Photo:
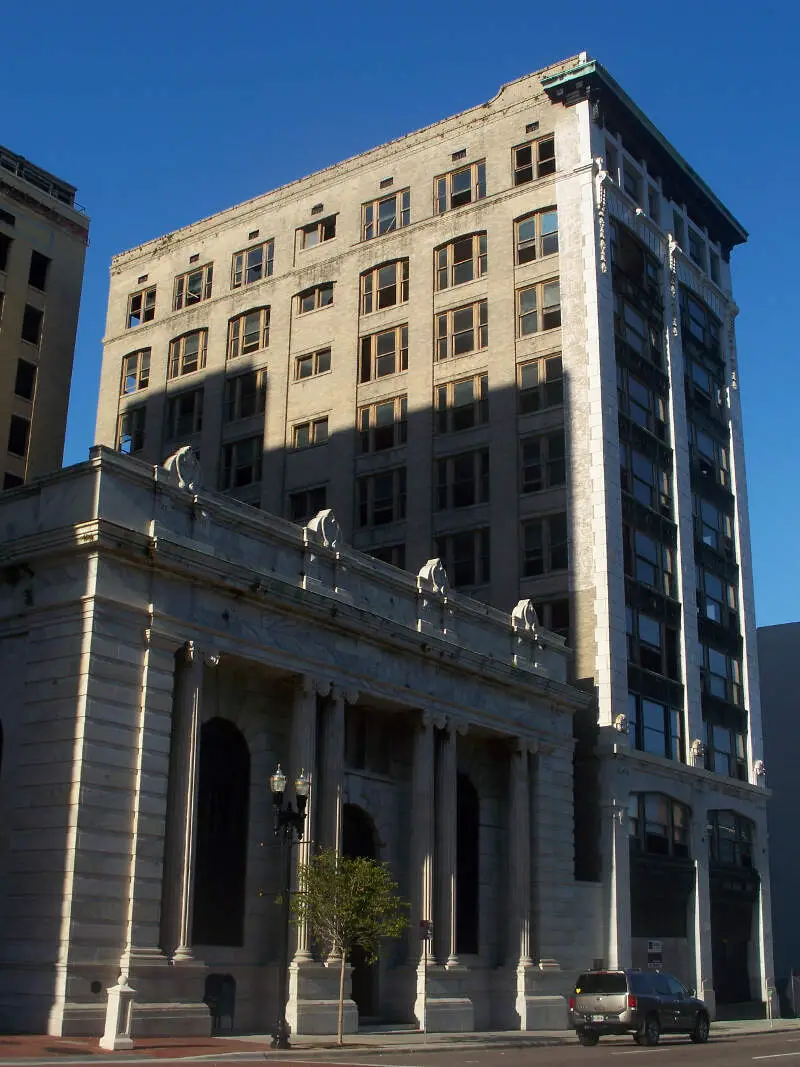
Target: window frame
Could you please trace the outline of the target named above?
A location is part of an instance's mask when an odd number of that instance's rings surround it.
[[[407,506],[407,470],[405,466],[398,466],[363,475],[357,478],[356,495],[357,524],[359,529],[377,528],[406,520]],[[389,481],[391,492],[380,497],[376,496],[376,489],[380,481]]]
[[[661,441],[666,442],[668,437],[667,402],[665,397],[626,366],[617,363],[617,387],[618,409],[629,420]],[[646,405],[643,397],[646,392]]]
[[[408,226],[410,222],[410,186],[386,196],[362,203],[362,240],[367,241]],[[395,209],[393,214],[384,216],[387,222],[391,219],[391,225],[382,226],[383,221],[381,215],[381,205],[388,203],[393,200]]]
[[[9,426],[7,442],[7,454],[23,459],[27,459],[30,447],[31,419],[26,416],[11,412],[9,420]],[[24,427],[20,431],[23,437],[22,451],[17,450],[14,439],[17,435],[17,427]]]
[[[321,374],[330,373],[332,368],[332,348],[329,346],[296,356],[294,362],[294,381],[296,382],[308,380]],[[301,374],[301,367],[305,366],[309,360],[312,368],[311,372],[307,374]],[[327,366],[320,367],[320,363],[327,362]],[[327,360],[319,358],[327,356]]]
[[[635,749],[678,762],[682,762],[685,758],[684,723],[683,710],[670,705],[668,701],[657,700],[629,690],[627,706],[628,718],[628,729],[632,744]],[[647,742],[650,738],[662,740],[660,746],[655,739],[649,746]],[[657,722],[660,713],[662,723]]]
[[[116,450],[123,454],[134,455],[144,449],[146,430],[146,416],[147,408],[146,404],[136,404],[128,406],[119,412],[117,423]],[[135,424],[127,433],[125,432],[126,420],[132,420]],[[130,441],[130,448],[123,447],[123,440],[126,436]]]
[[[364,455],[387,451],[393,448],[401,447],[407,443],[407,394],[403,393],[392,397],[379,400],[359,407],[357,414],[360,443],[360,454]],[[391,423],[378,424],[378,409],[388,408],[391,404],[393,417]],[[377,445],[376,441],[384,430],[388,439],[391,427],[391,443]]]
[[[564,426],[550,430],[526,435],[519,439],[519,465],[520,493],[526,495],[566,487],[567,482],[566,477],[566,437]],[[526,478],[526,471],[530,468],[539,469],[538,485],[530,485],[531,478]],[[535,444],[539,450],[538,458],[530,457],[526,460],[526,449],[530,449]],[[551,453],[555,443],[555,454]]]
[[[205,368],[207,355],[208,328],[204,327],[186,332],[171,340],[169,346],[167,376],[168,381],[178,380],[188,374],[194,373]],[[184,364],[186,357],[186,339],[198,336],[197,362],[196,366],[185,369]]]
[[[204,390],[202,386],[168,392],[166,397],[164,431],[165,440],[174,441],[180,438],[188,437],[201,432],[203,423]],[[191,423],[190,428],[182,428],[180,422],[181,418],[186,418],[187,414],[180,411],[179,407],[182,402],[192,398],[192,408],[188,415]]]
[[[360,274],[360,314],[364,316],[406,304],[409,299],[409,258],[405,257],[387,261],[370,268]],[[381,273],[394,267],[394,280],[388,285],[381,285]],[[395,289],[395,299],[389,303],[381,303],[382,294],[390,289]]]
[[[248,309],[239,313],[228,320],[228,326],[226,352],[226,360],[232,360],[241,356],[264,350],[269,347],[271,318],[271,305],[262,306]],[[248,335],[245,330],[248,317],[259,315],[258,334],[258,343],[245,348],[246,339]]]
[[[535,210],[518,217],[514,221],[515,265],[522,266],[559,253],[558,211],[556,206]],[[556,224],[555,229],[544,231],[543,227],[544,219],[549,216],[554,216]],[[522,238],[522,227],[529,223],[533,223],[533,236]],[[531,249],[533,254],[527,254]]]
[[[231,261],[231,289],[245,288],[272,276],[274,268],[274,237],[246,247],[232,254]],[[256,252],[260,252],[261,256],[258,265],[259,274],[255,277],[249,277],[254,268],[249,262],[251,255]]]
[[[482,587],[491,582],[491,531],[489,525],[476,528],[438,533],[434,539],[434,554],[442,559],[451,587],[458,589]],[[471,572],[471,580],[462,580],[464,565],[469,565]],[[460,552],[471,543],[471,551],[457,557],[456,552]]]
[[[627,441],[620,441],[620,485],[622,491],[650,510],[670,518],[673,514],[672,483],[670,473],[659,462]],[[645,476],[647,466],[652,480],[648,480]]]
[[[555,136],[553,132],[515,145],[512,149],[512,186],[516,187],[556,173],[557,167],[555,149]],[[552,141],[552,152],[542,157],[542,149]],[[524,160],[524,152],[529,152],[529,159]],[[523,159],[519,159],[522,153]]]
[[[438,512],[455,510],[487,504],[490,500],[490,452],[488,447],[484,447],[435,458],[433,484],[434,490],[433,511]]]
[[[226,377],[223,401],[223,424],[227,425],[264,414],[266,407],[267,379],[267,372],[264,368],[249,370]],[[253,410],[242,414],[243,396],[253,396],[255,401]],[[244,395],[243,388],[245,381],[252,379],[255,386],[254,390]]]
[[[433,211],[435,217],[479,201],[486,197],[486,161],[485,157],[438,175],[434,177]],[[469,199],[462,199],[468,188],[459,188],[454,193],[454,179],[464,174],[469,174]],[[459,198],[458,203],[453,203],[454,196]]]
[[[359,338],[358,375],[359,384],[374,381],[407,371],[408,367],[408,324],[404,323],[396,326],[373,332]],[[380,343],[378,339],[390,335],[394,336],[394,346],[391,351],[380,351]],[[393,358],[393,369],[378,374],[378,370],[384,365],[380,361],[387,360],[390,354]]]
[[[120,396],[127,396],[148,388],[150,379],[150,367],[152,351],[150,347],[146,347],[128,353],[122,357],[121,368]],[[127,388],[127,384],[132,377],[134,381],[133,388]],[[133,362],[133,369],[128,365]]]
[[[564,384],[563,359],[561,351],[522,362],[517,364],[517,380],[518,414],[522,416],[564,406]],[[537,384],[529,386],[523,384],[528,368],[536,367]],[[544,381],[540,376],[543,369],[545,373]]]
[[[308,251],[336,238],[336,230],[337,216],[335,213],[315,220],[298,228],[299,251]],[[309,243],[306,238],[316,233],[316,240]],[[332,222],[332,232],[327,233],[331,228]]]
[[[632,851],[651,856],[664,856],[674,859],[691,860],[691,825],[692,813],[689,807],[666,794],[651,791],[630,793],[628,812],[628,825],[629,837],[635,844]],[[662,815],[667,817],[663,822],[653,816],[653,810],[648,801],[661,803],[664,809]],[[648,847],[648,837],[664,841],[664,849]],[[648,826],[663,827],[664,834],[648,832]]]
[[[489,423],[489,404],[488,371],[482,371],[473,375],[434,385],[434,410],[435,414],[434,433],[439,434],[458,433]],[[467,384],[471,386],[471,401],[461,404],[455,404],[458,388]],[[471,415],[464,425],[455,425],[458,413],[470,409]]]
[[[329,416],[325,414],[291,425],[291,448],[296,451],[320,446],[327,443],[329,439]]]
[[[523,519],[521,523],[521,565],[520,574],[523,579],[536,578],[555,573],[566,573],[569,569],[569,529],[567,512],[564,510]],[[528,533],[536,528],[540,529],[539,547],[530,546],[528,542]],[[541,569],[531,569],[533,559],[541,557]],[[559,553],[563,552],[563,563]],[[563,532],[561,526],[563,520]]]
[[[37,349],[41,348],[44,331],[44,319],[45,315],[44,310],[29,304],[25,303],[23,311],[23,316],[20,328],[20,338],[25,344],[29,344],[33,347]],[[25,336],[26,324],[30,322],[32,316],[36,316],[36,341],[30,338]]]
[[[287,502],[290,521],[299,524],[306,525],[314,516],[327,507],[327,482],[318,485],[295,489],[289,492]],[[302,497],[305,506],[295,515],[296,510],[295,505],[300,502]],[[318,505],[314,511],[309,509],[314,507],[315,503]]]
[[[155,319],[157,286],[151,286],[129,294],[128,298],[126,318],[126,329],[134,329]],[[139,300],[139,308],[138,315],[134,308],[134,301]],[[139,320],[135,322],[131,321],[135,316]]]
[[[211,298],[213,290],[213,261],[199,266],[193,266],[192,269],[176,276],[174,280],[172,310],[175,312],[186,309]],[[196,275],[200,276],[200,294],[190,301],[189,280]]]
[[[319,283],[299,292],[296,296],[297,304],[297,310],[296,314],[299,316],[321,310],[334,305],[334,281],[327,281],[329,282]],[[312,295],[314,302],[312,307],[303,307],[304,301],[308,299]],[[329,291],[330,296],[330,300],[323,300],[323,295]]]
[[[14,389],[14,396],[23,400],[33,403],[35,396],[38,379],[38,364],[18,356],[15,374]],[[26,387],[24,391],[20,391],[21,386]]]
[[[678,582],[675,567],[675,555],[673,547],[644,531],[629,523],[623,523],[623,565],[625,576],[672,599],[677,599]],[[648,548],[647,541],[651,542],[655,549],[655,560],[643,550]],[[648,571],[652,571],[655,582],[651,581]]]
[[[559,276],[520,287],[516,291],[516,336],[518,340],[560,328],[562,323],[562,308]],[[558,303],[545,304],[545,293],[554,288],[558,291]],[[532,306],[524,307],[526,300],[532,292],[535,299]],[[533,329],[526,328],[533,316]],[[550,316],[546,325],[545,316]],[[551,320],[557,316],[557,323]]]
[[[700,668],[701,680],[701,692],[739,708],[744,708],[743,664],[742,659],[701,640],[700,644],[701,658]],[[724,673],[718,668],[723,667]],[[718,660],[724,661],[721,665]]]
[[[486,276],[488,269],[488,232],[484,230],[454,237],[434,249],[434,291],[441,292],[478,280]],[[470,244],[470,255],[465,259],[455,260],[456,246],[465,244],[468,240]],[[466,263],[470,264],[470,277],[455,281],[457,269]]]
[[[456,359],[485,350],[489,345],[488,301],[485,297],[444,311],[434,314],[435,362],[440,363],[448,359]],[[456,329],[456,317],[470,310],[472,322],[468,329]],[[457,352],[458,338],[465,337],[468,333],[472,333],[472,347]]]
[[[257,434],[222,442],[221,448],[219,486],[221,492],[229,492],[260,484],[263,476],[263,434]],[[250,466],[253,476],[246,481],[238,481],[238,473]],[[239,457],[238,450],[246,447],[255,454],[249,457]]]

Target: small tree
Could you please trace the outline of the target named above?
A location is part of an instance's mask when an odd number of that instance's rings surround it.
[[[301,865],[298,874],[298,891],[292,900],[293,922],[297,925],[306,924],[311,935],[331,956],[340,958],[340,968],[337,1037],[338,1045],[343,1044],[343,1011],[346,958],[355,946],[361,946],[369,963],[377,960],[380,938],[399,938],[408,924],[404,911],[409,906],[396,895],[397,887],[386,864],[367,858],[349,858],[337,855],[333,850],[320,851],[307,865]]]

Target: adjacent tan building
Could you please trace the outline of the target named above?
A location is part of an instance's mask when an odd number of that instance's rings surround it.
[[[89,223],[87,216],[75,204],[75,188],[0,145],[0,445],[3,449],[2,489],[13,488],[37,476],[56,470],[62,463],[77,324]]]
[[[576,877],[605,886],[602,963],[647,965],[659,958],[711,1004],[766,999],[772,980],[762,747],[747,510],[729,259],[747,235],[735,218],[600,65],[583,54],[503,86],[492,101],[122,254],[112,264],[96,441],[157,464],[184,443],[199,451],[205,484],[299,523],[332,506],[350,544],[414,573],[430,557],[442,558],[453,586],[506,611],[521,597],[533,599],[544,625],[565,635],[574,651],[572,677],[595,693],[593,711],[576,717],[574,845]]]

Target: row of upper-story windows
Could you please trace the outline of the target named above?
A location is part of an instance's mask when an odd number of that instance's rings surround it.
[[[434,287],[439,292],[486,276],[488,268],[488,239],[486,231],[452,239],[434,250]],[[409,260],[405,258],[379,264],[362,273],[360,280],[360,313],[367,314],[406,302],[409,298]],[[515,262],[521,265],[558,253],[558,216],[555,207],[526,214],[514,221]],[[274,241],[269,241],[233,255],[231,287],[238,288],[252,284],[272,275],[274,262]],[[195,305],[211,297],[213,290],[213,264],[208,263],[175,278],[172,309],[176,311]],[[134,328],[155,320],[157,288],[151,285],[128,295],[126,328]],[[302,290],[295,298],[297,315],[333,304],[334,281],[330,281]]]
[[[34,249],[30,253],[28,264],[28,285],[40,292],[47,291],[50,268],[52,262],[51,258]],[[13,253],[14,238],[0,232],[0,273],[7,273]]]

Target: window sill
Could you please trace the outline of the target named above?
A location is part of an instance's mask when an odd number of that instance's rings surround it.
[[[305,319],[310,316],[326,311],[334,307],[336,303],[332,302],[332,303],[305,311],[300,311],[296,312],[295,318],[300,319]]]
[[[332,369],[327,371],[317,373],[300,378],[296,377],[293,379],[292,384],[298,384],[310,382],[320,378],[323,378],[332,373]]]

